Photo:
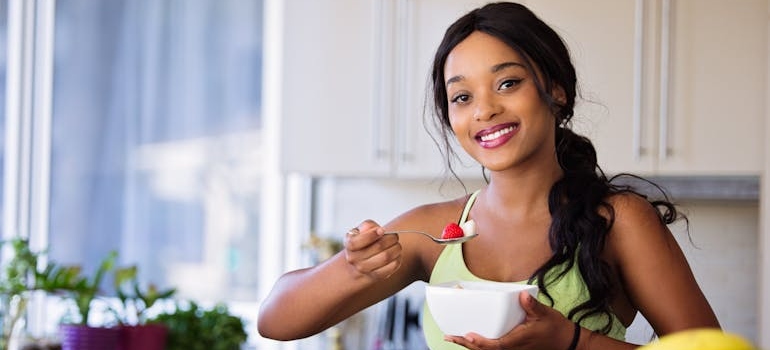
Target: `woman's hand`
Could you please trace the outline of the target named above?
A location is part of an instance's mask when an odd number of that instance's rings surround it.
[[[401,265],[401,254],[402,248],[398,240],[398,235],[384,235],[385,230],[375,222],[370,220],[366,220],[357,227],[350,230],[346,236],[344,244],[346,260],[356,274],[372,279],[374,281],[385,279],[391,276]]]
[[[470,333],[464,336],[446,336],[445,340],[473,350],[499,350],[508,349],[525,350],[529,349],[538,350],[552,349],[557,350],[566,350],[570,346],[574,333],[574,324],[554,309],[540,303],[526,291],[519,294],[519,302],[526,314],[524,321],[499,339],[491,339],[485,338],[475,333]]]

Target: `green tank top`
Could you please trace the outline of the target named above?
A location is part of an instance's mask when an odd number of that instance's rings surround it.
[[[577,264],[573,264],[572,268],[563,275],[558,277],[559,268],[553,269],[546,274],[548,291],[553,299],[553,308],[565,315],[573,308],[589,298],[587,287],[581,275]],[[428,283],[433,284],[458,280],[473,281],[479,281],[483,280],[472,273],[465,263],[462,250],[462,244],[445,246],[437,260]],[[426,302],[423,306],[422,324],[426,342],[431,350],[461,350],[466,348],[442,340],[444,336],[436,324],[431,315]],[[596,315],[585,319],[580,323],[582,327],[592,330],[600,330],[606,323],[606,316]],[[615,315],[612,315],[612,326],[608,336],[621,341],[625,340],[626,329]],[[461,216],[460,223],[466,222],[471,207],[479,191],[477,190],[470,197]],[[550,300],[542,293],[538,293],[538,300],[546,305],[550,305]],[[520,281],[515,283],[527,283],[527,281]]]

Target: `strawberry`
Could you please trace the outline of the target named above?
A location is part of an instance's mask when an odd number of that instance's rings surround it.
[[[458,224],[454,223],[449,223],[444,229],[442,233],[442,239],[447,239],[460,238],[464,236],[464,232],[463,230]]]

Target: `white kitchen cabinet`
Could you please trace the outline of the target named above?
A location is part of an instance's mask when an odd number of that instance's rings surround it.
[[[761,175],[764,145],[763,130],[767,94],[768,36],[768,0],[721,1],[717,0],[671,0],[671,54],[668,119],[660,129],[669,131],[662,134],[659,148],[659,172],[669,174]]]
[[[765,108],[767,61],[767,0],[722,1],[718,0],[595,0],[574,1],[554,0],[531,0],[526,3],[562,34],[574,57],[584,101],[580,101],[576,112],[575,127],[595,141],[600,164],[608,173],[631,172],[649,175],[758,175],[761,171],[763,148],[762,128]]]
[[[285,172],[299,172],[317,175],[395,177],[411,178],[440,176],[444,169],[443,158],[423,126],[423,117],[431,118],[431,111],[426,108],[426,98],[430,98],[427,82],[433,54],[447,26],[464,12],[484,2],[477,0],[289,0],[275,3],[283,7],[280,19],[270,21],[266,37],[266,69],[274,74],[272,79],[266,79],[264,87],[275,104],[265,109],[276,118],[281,169]],[[479,167],[464,168],[457,166],[463,176],[480,177]]]
[[[571,53],[578,77],[578,96],[573,124],[576,131],[589,137],[597,148],[599,162],[606,172],[620,171],[647,172],[655,167],[651,157],[637,156],[639,144],[652,144],[651,134],[647,129],[640,130],[641,125],[634,126],[634,111],[639,100],[635,98],[635,89],[641,86],[634,74],[637,62],[636,55],[641,53],[635,39],[636,33],[637,6],[633,0],[590,0],[576,1],[554,0],[530,0],[526,4],[561,35]]]
[[[372,90],[377,83],[379,69],[385,69],[387,50],[374,40],[380,23],[375,23],[375,0],[297,0],[285,1],[275,0],[273,6],[282,8],[281,12],[268,19],[265,38],[266,73],[275,75],[264,82],[263,89],[273,97],[265,99],[265,104],[274,103],[273,107],[266,108],[269,120],[279,125],[271,131],[278,133],[277,141],[281,170],[289,172],[293,171],[319,174],[330,173],[337,174],[358,173],[366,175],[377,174],[387,170],[389,165],[378,152],[380,146],[386,142],[380,135],[389,133],[391,124],[381,121],[388,110],[378,110],[379,91]]]

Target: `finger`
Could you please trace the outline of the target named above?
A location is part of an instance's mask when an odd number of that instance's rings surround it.
[[[445,341],[451,343],[456,344],[468,349],[472,349],[472,345],[468,340],[461,336],[453,336],[445,335],[444,338]]]
[[[445,336],[444,340],[464,347],[468,349],[474,350],[491,349],[499,349],[499,341],[485,338],[475,333],[469,333],[464,336]]]
[[[401,264],[401,260],[402,259],[398,258],[387,263],[387,264],[372,271],[369,275],[379,279],[386,279],[392,276],[400,268]]]
[[[380,241],[379,241],[374,244],[378,246],[376,249],[372,247],[372,250],[376,250],[376,254],[374,254],[367,260],[375,266],[379,267],[384,266],[394,261],[400,261],[401,259],[402,248],[400,244],[398,244],[396,240],[395,244],[386,244]]]
[[[359,234],[363,231],[368,231],[370,230],[379,228],[381,226],[372,220],[365,220],[362,222],[357,226],[352,228],[347,231],[347,236],[355,236]]]
[[[377,239],[377,235],[369,231],[371,230],[364,231],[358,228],[351,228],[347,233],[345,237],[344,244],[345,249],[349,251],[355,251],[360,250],[369,246],[373,242]]]
[[[522,307],[528,317],[532,317],[540,315],[544,313],[543,305],[537,300],[527,291],[522,291],[519,295],[519,300]]]
[[[502,349],[502,344],[501,339],[495,339],[487,338],[481,335],[476,333],[471,332],[462,337],[466,340],[476,348],[481,349],[492,349],[497,350]]]
[[[381,239],[366,247],[356,251],[346,251],[346,258],[349,264],[353,265],[359,273],[365,274],[369,274],[390,264],[396,260],[397,264],[396,269],[400,264],[402,248],[397,240],[389,239]],[[382,275],[389,275],[393,272],[389,272]],[[393,241],[391,243],[382,241]]]
[[[380,227],[380,226],[377,222],[368,219],[363,221],[356,227],[361,231],[367,231],[371,229],[375,229]]]
[[[364,258],[368,258],[399,243],[399,239],[398,235],[382,235],[378,232],[382,230],[381,228],[374,228],[374,229],[363,231],[358,230],[358,233],[346,235],[344,242],[344,248],[349,252],[360,252]]]

